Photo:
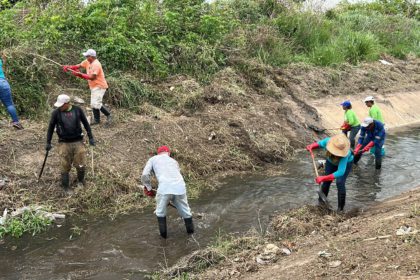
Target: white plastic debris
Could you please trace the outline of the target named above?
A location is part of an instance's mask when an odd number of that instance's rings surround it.
[[[281,251],[283,255],[287,255],[287,256],[291,254],[291,251],[287,248],[283,248]]]
[[[1,216],[0,219],[0,225],[1,225],[5,224],[7,219],[8,210],[6,207],[3,212],[2,218]]]
[[[393,64],[385,60],[379,60],[379,62],[385,65],[393,65]]]
[[[411,233],[412,229],[411,227],[403,226],[402,226],[396,231],[396,235],[399,236],[406,235]]]

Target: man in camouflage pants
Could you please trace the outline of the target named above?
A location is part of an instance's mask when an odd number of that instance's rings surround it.
[[[48,151],[52,148],[51,141],[55,127],[59,140],[59,148],[61,172],[61,184],[65,191],[69,192],[70,182],[69,173],[72,166],[75,166],[77,171],[78,186],[83,186],[85,181],[85,156],[86,150],[83,141],[83,132],[81,126],[82,123],[89,138],[89,142],[92,147],[95,143],[90,126],[84,113],[81,108],[70,104],[70,97],[64,94],[58,96],[57,101],[54,106],[58,108],[53,111],[49,125],[47,136],[46,150]]]

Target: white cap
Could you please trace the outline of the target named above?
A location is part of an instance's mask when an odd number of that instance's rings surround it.
[[[374,121],[373,118],[369,117],[366,117],[361,124],[362,127],[366,127],[370,125]]]
[[[70,97],[68,95],[62,94],[58,96],[57,99],[56,103],[53,105],[58,108],[62,106],[66,103],[69,103],[70,101]]]
[[[83,56],[86,57],[90,56],[92,57],[96,57],[96,51],[92,49],[88,49],[87,51],[83,53]]]
[[[374,97],[373,96],[369,96],[365,98],[364,101],[365,102],[374,101]]]

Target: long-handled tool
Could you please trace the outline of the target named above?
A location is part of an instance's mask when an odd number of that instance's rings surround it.
[[[321,187],[321,183],[319,186],[319,190],[317,192],[319,196],[319,197],[326,206],[330,209],[332,209],[331,205],[329,203],[327,198],[323,192],[322,193]],[[317,167],[315,161],[314,155],[312,151],[310,151],[311,156],[313,165],[315,172],[316,177],[320,176],[319,175]]]
[[[45,156],[42,167],[39,174],[38,181],[39,181],[43,173],[44,168],[49,154],[49,150],[47,150]]]

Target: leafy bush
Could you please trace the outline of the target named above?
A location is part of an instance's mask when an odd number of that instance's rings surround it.
[[[323,14],[300,11],[297,1],[257,0],[244,1],[236,0],[219,0],[210,4],[202,0],[95,0],[86,5],[79,0],[53,1],[33,0],[9,1],[0,10],[0,50],[5,51],[9,61],[7,67],[9,79],[19,113],[32,117],[46,111],[49,94],[56,96],[60,88],[77,87],[86,87],[85,82],[64,75],[59,68],[44,60],[34,57],[32,53],[43,54],[63,64],[76,64],[82,60],[81,51],[90,48],[96,49],[111,86],[109,90],[110,101],[115,105],[137,110],[142,103],[147,102],[167,110],[179,110],[170,106],[178,103],[143,85],[139,80],[158,80],[174,75],[188,75],[203,83],[211,80],[213,74],[235,61],[254,60],[277,67],[296,61],[325,66],[335,66],[345,62],[356,63],[377,59],[381,54],[390,54],[403,59],[411,54],[420,55],[420,24],[418,20],[418,5],[411,5],[409,1],[395,0],[380,0],[366,4],[347,4]],[[185,106],[198,107],[199,101],[193,96]],[[4,113],[4,108],[0,106],[0,112]]]

